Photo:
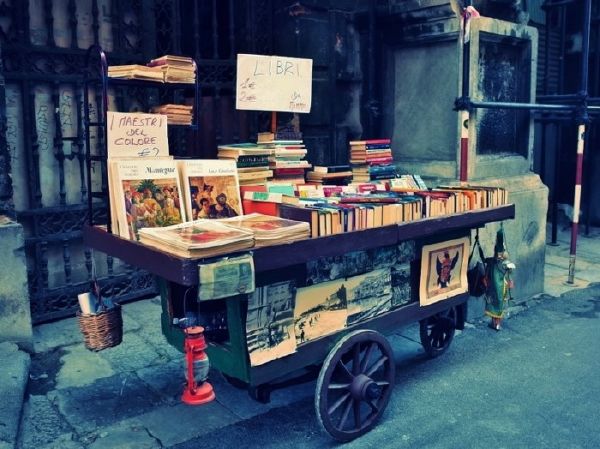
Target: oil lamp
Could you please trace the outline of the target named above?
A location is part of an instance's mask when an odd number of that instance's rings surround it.
[[[203,333],[205,328],[198,326],[192,326],[184,329],[185,337],[184,345],[186,373],[186,385],[182,397],[183,402],[190,405],[199,405],[207,403],[215,399],[215,394],[212,386],[207,381],[210,366],[208,357],[205,351],[207,347]]]

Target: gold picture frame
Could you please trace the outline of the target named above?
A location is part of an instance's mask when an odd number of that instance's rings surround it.
[[[419,297],[421,306],[427,306],[468,291],[467,275],[470,241],[469,237],[456,239],[423,246],[422,251],[420,284]]]

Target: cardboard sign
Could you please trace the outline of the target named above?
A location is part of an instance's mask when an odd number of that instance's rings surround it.
[[[117,158],[162,157],[169,156],[169,152],[167,132],[167,116],[158,114],[127,113],[107,111],[107,140],[108,158]]]
[[[312,96],[312,60],[279,56],[274,56],[238,54],[237,60],[236,109],[306,113],[310,112]]]

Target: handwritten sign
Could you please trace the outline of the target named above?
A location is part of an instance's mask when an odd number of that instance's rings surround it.
[[[169,152],[167,132],[167,116],[158,114],[126,113],[108,111],[107,116],[107,138],[108,158],[118,158],[160,157],[169,156]]]
[[[312,60],[277,56],[238,54],[237,61],[236,109],[306,113],[310,112],[312,95]]]

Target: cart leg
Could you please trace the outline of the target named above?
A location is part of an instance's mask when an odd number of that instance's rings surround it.
[[[248,392],[251,398],[261,403],[266,404],[270,402],[271,389],[269,385],[265,383],[265,385],[252,386],[248,388]]]

